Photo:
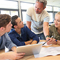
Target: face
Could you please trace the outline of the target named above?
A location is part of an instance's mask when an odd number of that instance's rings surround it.
[[[12,26],[11,22],[9,22],[6,27],[5,29],[7,33],[8,32],[10,31]]]
[[[44,7],[43,3],[37,2],[35,4],[35,11],[38,15],[39,14],[44,10],[43,6]]]
[[[19,17],[14,21],[18,24],[15,26],[19,29],[24,27],[23,23]]]
[[[60,28],[60,15],[58,14],[55,15],[55,21],[54,19],[55,26],[56,28]]]

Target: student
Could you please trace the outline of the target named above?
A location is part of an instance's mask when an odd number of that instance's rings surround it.
[[[45,11],[46,5],[47,5],[47,1],[45,0],[36,0],[35,5],[34,7],[31,7],[27,10],[26,17],[27,22],[26,23],[27,27],[32,31],[39,37],[40,37],[41,40],[45,40],[45,37],[48,38],[46,36],[49,35],[49,15],[47,11]],[[44,35],[45,35],[45,36],[44,36]]]
[[[23,25],[23,23],[19,17],[15,15],[16,16],[12,16],[12,21],[11,22],[13,26],[11,27],[13,27],[9,33],[9,35],[11,39],[13,42],[14,43],[18,46],[26,45],[31,44],[37,44],[35,43],[39,42],[39,37],[38,39],[37,35],[34,34],[28,27]]]
[[[12,25],[11,22],[11,17],[9,15],[5,14],[0,14],[0,50],[4,49],[5,47],[5,46],[10,50],[15,51],[13,52],[1,53],[0,54],[0,60],[11,59],[19,59],[23,57],[24,53],[16,53],[16,45],[12,43],[12,42],[7,33],[8,32],[10,31]]]
[[[54,24],[50,26],[49,31],[49,35],[50,37],[53,36],[53,40],[52,38],[49,39],[51,40],[46,43],[49,44],[59,44],[60,46],[60,12],[56,13],[55,17]]]

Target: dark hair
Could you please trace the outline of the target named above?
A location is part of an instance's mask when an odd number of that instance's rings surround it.
[[[13,20],[11,20],[12,28],[13,28],[15,27],[13,26],[18,24],[14,21],[19,17],[16,15],[14,15],[14,17],[13,15],[11,19]]]
[[[11,16],[10,16],[6,14],[0,14],[0,27],[6,27],[6,26],[11,20]]]

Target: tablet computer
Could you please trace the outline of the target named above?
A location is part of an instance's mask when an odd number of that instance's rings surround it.
[[[33,44],[31,45],[19,46],[18,45],[17,50],[18,54],[20,52],[21,53],[25,53],[25,57],[26,56],[32,55],[39,54],[42,46],[42,44]]]

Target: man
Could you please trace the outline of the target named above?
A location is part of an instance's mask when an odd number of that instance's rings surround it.
[[[28,27],[23,25],[23,23],[20,18],[16,15],[14,16],[12,16],[12,21],[11,22],[13,26],[11,27],[13,27],[9,33],[9,35],[11,39],[13,42],[14,43],[18,46],[26,45],[31,44],[37,44],[35,43],[39,42],[39,37],[38,39],[37,35],[34,34]]]
[[[7,33],[8,32],[10,31],[12,25],[11,22],[11,17],[8,15],[4,14],[0,14],[0,50],[4,49],[5,47],[5,46],[10,50],[15,51],[13,52],[1,53],[0,54],[0,60],[10,59],[14,60],[12,59],[16,60],[14,59],[19,59],[23,57],[24,53],[16,53],[16,45],[12,43],[12,42]]]
[[[35,7],[30,7],[27,11],[26,18],[27,22],[26,23],[27,27],[31,30],[36,34],[37,34],[38,38],[39,36],[41,40],[44,40],[45,39],[44,35],[46,36],[47,38],[49,34],[49,25],[48,27],[49,23],[48,24],[49,20],[49,16],[48,12],[44,10],[46,7],[47,1],[45,0],[36,0]],[[44,34],[43,33],[44,31]]]

